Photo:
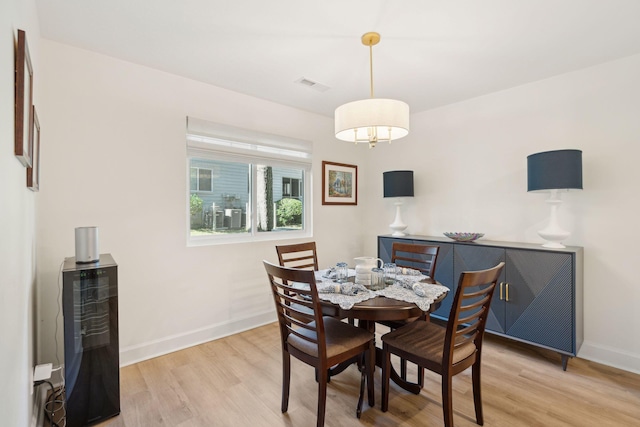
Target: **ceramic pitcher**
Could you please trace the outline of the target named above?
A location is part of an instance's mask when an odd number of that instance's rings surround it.
[[[355,265],[356,275],[362,274],[366,274],[370,275],[372,268],[378,268],[383,266],[383,262],[380,258],[370,257],[354,257]]]
[[[383,266],[383,262],[380,258],[370,257],[356,257],[354,259],[356,264],[355,269],[356,270],[355,283],[363,285],[369,287],[371,284],[371,270],[374,268],[378,268]]]

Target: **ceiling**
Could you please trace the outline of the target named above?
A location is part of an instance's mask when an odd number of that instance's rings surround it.
[[[332,117],[335,108],[343,103],[369,97],[369,49],[359,40],[364,32],[375,31],[381,34],[381,42],[373,48],[374,97],[399,99],[408,103],[413,113],[445,105],[631,55],[640,53],[640,0],[271,0],[36,0],[42,37],[275,102]],[[318,83],[315,87],[297,83],[301,78]]]

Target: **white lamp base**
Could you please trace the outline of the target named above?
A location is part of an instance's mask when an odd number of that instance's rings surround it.
[[[548,241],[541,246],[548,248],[556,248],[558,249],[566,247],[561,243],[570,236],[570,232],[566,231],[559,226],[557,219],[557,208],[562,204],[562,200],[559,198],[557,190],[551,190],[550,197],[545,202],[550,206],[551,210],[549,222],[547,226],[537,233],[544,239]]]
[[[404,223],[401,216],[401,209],[402,201],[395,202],[396,208],[396,215],[393,223],[388,226],[393,230],[392,236],[401,237],[407,235],[403,231],[407,228],[407,224]]]

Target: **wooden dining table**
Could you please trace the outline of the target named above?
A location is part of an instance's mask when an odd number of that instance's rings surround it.
[[[414,303],[402,301],[391,298],[380,296],[357,303],[351,309],[343,309],[338,305],[325,300],[321,300],[324,315],[341,318],[358,319],[358,327],[365,328],[374,334],[376,322],[381,321],[399,321],[411,319],[418,321],[429,321],[429,313],[436,311],[447,295],[446,291],[431,304],[428,311],[423,311]],[[392,366],[390,374],[391,379],[402,388],[414,394],[419,394],[421,387],[417,384],[410,383],[402,379]],[[356,360],[352,360],[336,366],[330,370],[330,375],[335,375],[341,372]],[[376,366],[382,367],[382,349],[376,346]],[[426,278],[420,282],[425,283],[441,285],[440,283],[431,278]]]

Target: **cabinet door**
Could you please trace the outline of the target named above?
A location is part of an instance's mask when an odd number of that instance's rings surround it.
[[[477,246],[470,244],[456,244],[454,251],[454,276],[456,283],[456,287],[461,273],[465,271],[473,271],[486,269],[494,267],[501,262],[506,260],[505,249],[499,247],[481,246]],[[506,333],[505,318],[505,301],[500,299],[500,286],[498,285],[494,293],[486,326],[486,330],[495,331],[501,333]],[[497,283],[504,282],[505,273],[504,268]]]
[[[507,249],[506,281],[509,287],[509,301],[505,303],[505,332],[510,336],[574,354],[574,290],[573,263],[571,254],[555,252]]]

